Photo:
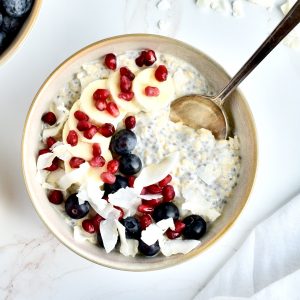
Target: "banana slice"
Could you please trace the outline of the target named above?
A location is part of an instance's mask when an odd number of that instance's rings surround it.
[[[80,104],[79,100],[73,104],[73,105],[70,111],[69,117],[67,123],[66,121],[66,125],[68,123],[69,130],[75,130],[79,137],[79,138],[82,142],[89,143],[99,143],[104,148],[108,147],[111,138],[107,138],[98,133],[96,133],[92,139],[87,139],[83,136],[83,132],[82,132],[77,129],[77,125],[78,121],[74,116],[74,114],[77,110],[81,110]],[[113,124],[116,128],[116,126],[120,120],[118,122],[119,117],[115,119],[115,124]],[[69,132],[65,132],[66,136]]]
[[[119,71],[115,71],[117,72],[112,72],[107,81],[107,85],[112,97],[112,98],[119,108],[123,109],[125,112],[130,113],[137,113],[142,110],[141,109],[141,108],[136,101],[134,97],[131,101],[127,101],[119,98],[118,96],[121,91],[120,88],[120,75]]]
[[[162,82],[157,81],[155,77],[155,68],[148,68],[138,73],[136,77],[133,81],[133,85],[132,89],[135,95],[136,102],[146,111],[154,111],[159,110],[167,106],[174,99],[175,95],[175,90],[173,80],[170,75],[166,81]],[[145,88],[148,86],[157,87],[160,92],[159,96],[155,97],[150,97],[145,95]]]
[[[105,158],[106,162],[106,164],[102,167],[98,168],[94,167],[91,167],[88,172],[87,175],[88,180],[90,180],[98,182],[102,184],[104,184],[103,183],[100,177],[101,173],[107,171],[107,162],[111,160],[112,160],[112,156],[110,151],[106,151],[102,156]]]
[[[80,106],[81,111],[85,112],[89,117],[91,122],[96,125],[100,125],[104,123],[110,123],[114,125],[117,125],[123,118],[126,112],[122,111],[119,107],[120,113],[120,115],[116,118],[112,116],[106,111],[100,111],[96,108],[94,103],[93,96],[94,92],[98,89],[107,89],[107,80],[95,80],[87,85],[87,86],[83,91],[79,100]]]

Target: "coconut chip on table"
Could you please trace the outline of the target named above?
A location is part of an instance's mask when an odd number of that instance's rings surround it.
[[[226,0],[196,0],[195,3],[198,7],[209,9],[225,14],[231,14],[235,17],[241,17],[245,15],[244,6],[246,2],[252,3],[265,9],[271,10],[275,6],[277,5],[274,0],[232,0],[234,1]],[[287,47],[295,49],[300,49],[300,26],[298,25],[292,32],[287,35],[283,42]],[[285,16],[288,12],[296,2],[296,0],[287,0],[286,2],[278,4],[278,9],[279,7],[282,12]]]

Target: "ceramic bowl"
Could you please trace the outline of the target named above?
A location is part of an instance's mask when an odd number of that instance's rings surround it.
[[[38,143],[41,127],[41,117],[48,108],[51,100],[60,88],[69,81],[74,73],[78,72],[82,64],[96,59],[110,52],[118,54],[128,50],[150,48],[162,53],[167,53],[193,64],[206,78],[217,92],[229,82],[229,77],[222,67],[200,51],[188,45],[176,40],[162,36],[142,34],[134,34],[114,37],[100,41],[86,47],[73,55],[65,61],[47,78],[36,95],[29,110],[24,129],[22,152],[24,177],[29,195],[34,206],[40,217],[56,237],[69,248],[81,256],[91,261],[111,268],[134,271],[145,271],[164,268],[177,264],[198,255],[210,246],[226,232],[241,212],[246,203],[253,185],[257,164],[257,141],[254,121],[249,107],[243,95],[237,90],[230,97],[225,106],[233,133],[240,137],[241,151],[241,167],[239,181],[232,194],[230,201],[226,204],[222,216],[217,219],[204,237],[200,246],[189,253],[184,255],[180,254],[167,257],[160,255],[153,258],[147,258],[140,256],[133,258],[124,256],[116,252],[106,254],[104,250],[87,242],[83,243],[75,242],[71,229],[60,215],[49,202],[45,191],[36,180],[36,162],[38,150]]]
[[[27,36],[32,28],[37,18],[42,2],[42,0],[35,0],[35,1],[32,8],[30,13],[27,17],[25,21],[20,30],[8,47],[6,48],[2,54],[0,54],[0,65],[2,64],[10,58],[16,51],[20,46]]]

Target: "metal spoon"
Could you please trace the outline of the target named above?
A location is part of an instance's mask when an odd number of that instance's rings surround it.
[[[227,97],[260,63],[279,43],[300,21],[300,0],[298,0],[289,12],[270,35],[238,72],[230,81],[226,87],[216,96],[212,97],[197,95],[190,95],[179,98],[172,102],[171,106],[170,119],[174,122],[180,121],[189,126],[196,129],[201,128],[209,129],[217,139],[223,139],[227,138],[229,129],[227,117],[225,112],[222,106]]]

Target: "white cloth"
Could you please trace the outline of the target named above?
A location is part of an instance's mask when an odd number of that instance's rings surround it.
[[[239,300],[244,299],[267,300],[289,300],[300,299],[300,195],[298,195],[262,223],[255,227],[241,247],[199,293],[193,300]]]

